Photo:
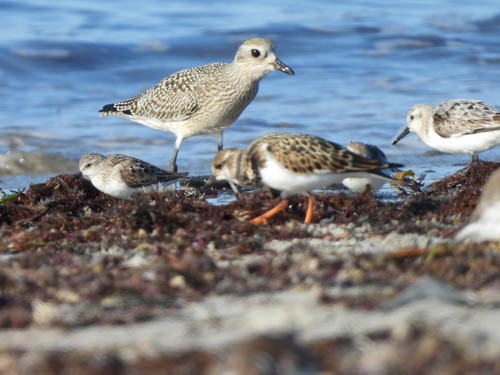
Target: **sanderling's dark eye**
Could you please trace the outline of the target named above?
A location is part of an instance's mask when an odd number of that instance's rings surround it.
[[[257,49],[252,49],[251,52],[252,56],[256,58],[260,56],[261,54],[261,52]]]
[[[415,116],[414,115],[410,115],[410,120],[412,120],[412,122],[415,118]]]
[[[85,168],[89,168],[93,165],[91,163],[87,163],[85,166]]]
[[[220,163],[217,164],[213,167],[218,170],[218,169],[222,169],[222,164]]]

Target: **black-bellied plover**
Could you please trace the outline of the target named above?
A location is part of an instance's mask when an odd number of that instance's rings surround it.
[[[179,71],[165,78],[152,88],[130,99],[114,104],[105,105],[100,111],[105,115],[119,115],[152,128],[174,133],[176,137],[174,152],[170,164],[171,170],[177,171],[176,161],[179,149],[184,139],[196,135],[212,133],[216,134],[219,152],[223,146],[222,134],[224,129],[234,122],[257,94],[259,81],[270,72],[275,69],[293,76],[294,71],[275,56],[273,43],[267,39],[255,38],[246,41],[239,47],[232,63],[215,63]]]
[[[342,180],[342,184],[351,190],[358,193],[364,192],[368,186],[374,192],[378,191],[387,182],[386,178],[379,178],[375,175],[371,175],[366,177],[347,177]],[[387,158],[383,151],[375,145],[368,144],[361,142],[351,142],[345,147],[350,151],[369,159],[375,159],[386,164]]]
[[[144,161],[131,157],[125,155],[117,154],[106,156],[96,153],[90,153],[84,155],[80,160],[79,167],[80,171],[84,177],[88,178],[95,187],[102,192],[115,197],[125,199],[129,199],[134,193],[152,191],[163,191],[180,179],[187,178],[185,173],[177,173],[166,171]]]
[[[469,223],[457,233],[456,238],[458,241],[469,239],[476,242],[489,241],[500,241],[500,168],[492,173],[486,182],[481,195],[479,201],[472,214]]]
[[[390,163],[363,157],[348,150],[339,145],[321,138],[304,134],[282,133],[274,133],[257,138],[246,150],[231,148],[220,151],[213,160],[212,167],[212,174],[216,180],[227,180],[240,185],[253,185],[260,183],[282,192],[282,199],[278,205],[262,215],[251,221],[256,224],[265,224],[270,217],[286,208],[288,204],[286,197],[291,194],[308,194],[308,206],[305,221],[306,225],[311,222],[314,209],[315,198],[310,191],[326,187],[334,183],[340,183],[345,177],[369,177],[374,175],[399,184],[406,182],[394,180],[380,170],[388,168],[395,168],[403,165]]]
[[[411,108],[407,116],[407,125],[392,143],[394,145],[410,132],[416,132],[422,141],[429,146],[442,152],[455,154],[456,153],[471,154],[473,162],[478,160],[478,153],[489,149],[500,144],[500,113],[493,107],[477,100],[463,99],[452,99],[439,104],[435,107],[425,104],[418,104]]]

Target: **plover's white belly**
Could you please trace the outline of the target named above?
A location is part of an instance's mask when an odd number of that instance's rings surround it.
[[[132,120],[157,130],[168,131],[173,133],[177,136],[181,136],[187,138],[196,135],[209,134],[224,130],[234,122],[248,105],[254,97],[256,93],[251,92],[243,94],[241,97],[234,95],[220,96],[212,98],[205,103],[199,111],[189,118],[181,120],[168,120],[151,117],[139,116],[129,116]]]

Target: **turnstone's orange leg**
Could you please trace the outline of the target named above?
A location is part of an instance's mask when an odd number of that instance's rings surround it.
[[[314,211],[315,202],[315,198],[313,195],[309,194],[308,195],[308,205],[304,222],[306,224],[310,224],[312,220],[312,218]]]
[[[280,201],[277,205],[268,211],[261,215],[249,221],[253,224],[257,224],[260,225],[268,223],[268,219],[273,216],[280,212],[286,208],[288,204],[288,200],[285,199]]]

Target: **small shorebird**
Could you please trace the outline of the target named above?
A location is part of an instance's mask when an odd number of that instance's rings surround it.
[[[119,115],[152,128],[174,133],[176,137],[175,146],[170,165],[171,171],[177,171],[176,159],[183,140],[192,136],[212,133],[216,134],[219,152],[223,147],[223,130],[233,123],[256,96],[260,80],[271,71],[277,70],[293,76],[294,71],[275,56],[273,42],[263,38],[255,38],[246,41],[239,47],[232,63],[214,63],[182,70],[165,78],[152,88],[130,99],[114,104],[107,104],[99,111],[104,115]]]
[[[177,173],[166,171],[148,163],[138,159],[124,155],[116,154],[106,156],[96,153],[85,154],[80,160],[79,169],[83,176],[88,178],[96,188],[102,192],[117,198],[128,199],[136,192],[159,191],[166,190],[168,186],[183,178],[187,178],[185,173]]]
[[[373,192],[377,191],[387,182],[387,178],[380,178],[375,175],[371,176],[362,178],[358,177],[347,177],[342,180],[342,184],[351,190],[358,193],[364,192],[369,185]],[[387,158],[383,151],[375,145],[368,144],[361,142],[352,142],[345,147],[350,151],[369,159],[374,159],[387,164]]]
[[[383,169],[401,167],[401,164],[390,163],[366,158],[350,151],[337,144],[318,137],[304,134],[282,133],[276,133],[263,136],[254,140],[246,151],[234,148],[230,148],[220,151],[213,160],[212,167],[213,178],[217,180],[226,180],[233,184],[245,186],[265,185],[282,192],[282,199],[278,205],[267,212],[255,218],[251,222],[257,224],[266,224],[269,218],[286,208],[288,204],[286,197],[292,194],[308,194],[308,206],[304,223],[309,224],[312,220],[315,200],[310,191],[326,187],[334,183],[340,183],[345,177],[360,177],[364,178],[374,176],[400,184],[405,182],[395,180],[381,171]]]
[[[477,242],[486,241],[500,241],[500,169],[496,169],[487,180],[484,187],[478,203],[471,216],[469,224],[464,227],[457,233],[456,238],[458,240],[470,239]]]
[[[434,107],[426,104],[418,104],[411,108],[407,116],[407,125],[403,130],[393,141],[393,146],[410,132],[416,132],[422,141],[431,147],[446,153],[458,153],[471,154],[473,162],[478,160],[478,153],[489,149],[500,144],[500,113],[494,108],[478,100],[460,99],[452,99],[444,102]]]

